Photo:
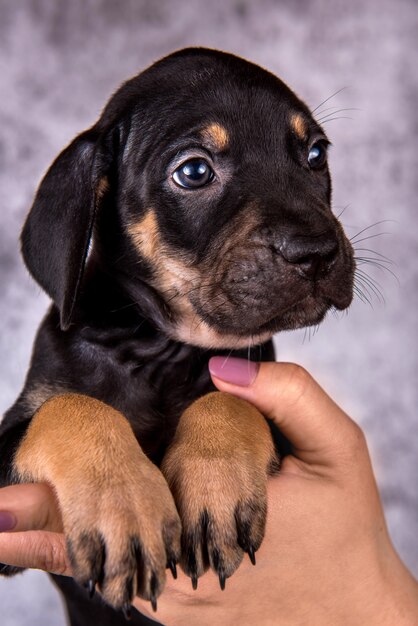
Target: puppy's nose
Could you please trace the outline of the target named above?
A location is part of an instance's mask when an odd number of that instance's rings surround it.
[[[280,253],[286,261],[297,266],[300,272],[307,278],[314,280],[320,276],[326,274],[331,267],[337,256],[338,250],[338,241],[334,232],[324,233],[317,236],[307,236],[295,235],[290,237],[277,247]]]

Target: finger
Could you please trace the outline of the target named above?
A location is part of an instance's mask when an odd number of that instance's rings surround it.
[[[0,532],[17,532],[31,530],[46,530],[56,532],[62,532],[62,524],[59,506],[53,491],[47,484],[40,483],[32,484],[21,484],[5,487],[0,490]]]
[[[25,568],[40,569],[52,573],[63,575],[71,575],[71,567],[67,556],[65,544],[65,539],[63,534],[44,531],[26,531],[28,532],[5,533],[0,533],[0,562],[4,564]]]
[[[362,434],[359,428],[336,404],[304,369],[294,364],[286,363],[250,363],[245,360],[220,357],[214,357],[208,362],[213,381],[219,390],[227,392],[247,400],[256,406],[261,412],[274,421],[280,430],[291,443],[297,456],[303,460],[322,462],[336,461],[341,449],[362,438]]]

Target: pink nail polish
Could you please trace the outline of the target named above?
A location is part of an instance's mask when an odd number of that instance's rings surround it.
[[[226,382],[241,386],[249,386],[255,381],[259,368],[259,363],[233,357],[212,357],[209,361],[209,371],[213,376]]]
[[[12,513],[6,512],[1,512],[0,510],[0,532],[6,532],[12,530],[16,525],[17,521],[15,517]]]

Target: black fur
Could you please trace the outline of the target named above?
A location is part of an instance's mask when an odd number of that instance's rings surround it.
[[[236,336],[241,342],[233,354],[258,360],[275,359],[269,338],[275,331],[319,323],[331,306],[344,309],[351,302],[353,266],[352,251],[330,209],[331,187],[327,164],[316,170],[309,167],[307,156],[313,141],[328,141],[306,106],[279,79],[256,66],[229,54],[202,49],[187,49],[167,57],[123,85],[110,100],[97,123],[74,140],[57,158],[41,183],[22,233],[22,252],[29,271],[54,301],[36,337],[31,364],[23,391],[0,425],[0,483],[9,485],[12,457],[39,402],[65,390],[88,394],[117,408],[128,418],[143,449],[158,464],[171,439],[182,411],[195,399],[213,389],[206,364],[213,354],[231,354],[230,339],[216,348],[185,343],[175,335],[182,318],[173,298],[158,288],[154,265],[137,250],[128,229],[153,209],[161,241],[185,263],[201,270],[201,280],[213,283],[186,295],[197,316],[221,335]],[[125,623],[123,616],[84,595],[70,580],[54,577],[66,596],[73,625]],[[177,158],[205,154],[217,175],[214,183],[198,191],[178,189],[170,177]],[[228,245],[229,224],[236,223],[235,232],[254,213],[258,222],[245,241],[238,240],[223,266],[216,255]],[[224,150],[210,150],[198,133],[211,122],[226,128],[230,142]],[[306,140],[296,134],[290,123],[292,114],[300,114],[306,124]],[[248,547],[247,529],[241,528],[240,541]],[[133,624],[149,623],[135,612]]]

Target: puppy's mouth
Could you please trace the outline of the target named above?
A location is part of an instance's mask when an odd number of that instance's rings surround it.
[[[315,288],[309,293],[299,297],[293,302],[284,307],[282,302],[278,302],[276,307],[264,305],[268,304],[253,296],[248,295],[239,307],[226,313],[219,308],[207,307],[197,302],[192,303],[196,312],[210,326],[221,334],[234,335],[241,337],[255,337],[260,335],[271,334],[284,330],[291,330],[319,324],[323,320],[330,309],[344,310],[349,306],[352,300],[352,289],[347,289],[346,293],[334,296],[319,292],[315,293]],[[266,301],[271,299],[271,293],[266,294]]]
[[[226,347],[235,347],[267,341],[276,333],[285,330],[292,330],[320,324],[331,309],[344,310],[350,305],[353,297],[353,267],[341,267],[321,279],[313,281],[294,276],[289,280],[284,281],[273,277],[268,280],[260,280],[260,273],[213,288],[202,287],[190,294],[190,302],[197,316],[207,328],[211,329],[217,338],[216,345]],[[196,342],[200,343],[202,339],[196,338]]]

